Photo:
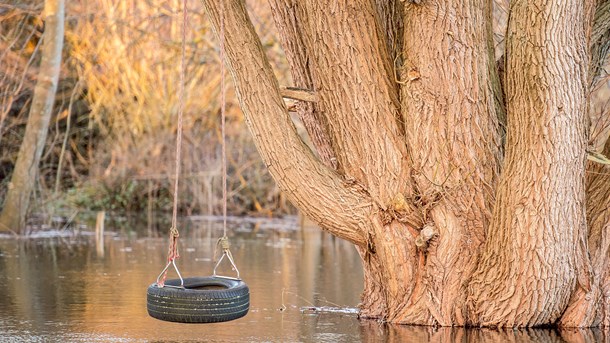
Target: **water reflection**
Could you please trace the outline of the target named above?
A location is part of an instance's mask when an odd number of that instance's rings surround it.
[[[148,225],[137,226],[121,225],[108,221],[103,257],[96,253],[93,235],[17,240],[6,238],[0,239],[0,286],[4,291],[0,301],[0,340],[50,341],[81,340],[121,341],[190,340],[215,341],[330,341],[358,339],[357,322],[354,314],[300,314],[300,306],[356,306],[361,292],[362,276],[358,255],[352,246],[329,236],[314,228],[297,229],[295,219],[281,222],[267,221],[234,221],[230,231],[233,255],[252,293],[251,312],[244,319],[228,323],[207,325],[187,325],[161,322],[147,316],[145,299],[146,289],[164,265],[167,243],[165,232],[159,233]],[[213,248],[221,232],[218,221],[184,221],[181,232],[179,265],[183,275],[211,275]],[[225,264],[224,273],[232,274]],[[285,311],[278,311],[283,306],[287,307]]]
[[[219,324],[191,325],[162,322],[148,317],[146,310],[146,287],[153,281],[164,264],[167,249],[166,232],[160,232],[150,225],[108,221],[103,257],[96,253],[93,235],[30,239],[0,238],[0,287],[3,291],[0,297],[0,341],[164,342],[170,341],[243,342],[273,341],[290,342],[597,342],[609,340],[601,330],[486,330],[393,326],[367,321],[359,321],[353,313],[319,313],[299,310],[305,306],[356,307],[362,288],[362,273],[359,258],[353,246],[323,233],[316,228],[298,229],[294,218],[286,221],[231,221],[231,249],[242,276],[251,288],[251,312],[243,319]],[[210,275],[213,264],[211,260],[215,243],[222,231],[217,221],[201,218],[182,223],[179,266],[185,276]]]
[[[517,330],[509,329],[495,329],[451,328],[443,327],[435,328],[431,327],[411,326],[387,325],[367,321],[361,323],[361,337],[363,342],[424,342],[443,343],[447,342],[456,343],[487,342],[537,343],[567,343],[610,342],[610,337],[607,330],[599,329],[521,329]]]

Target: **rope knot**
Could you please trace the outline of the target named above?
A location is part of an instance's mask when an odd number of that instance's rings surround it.
[[[179,237],[179,233],[178,229],[174,226],[173,225],[170,229],[170,236],[173,238],[177,238]]]
[[[230,243],[228,239],[228,237],[224,236],[219,239],[218,243],[220,246],[222,250],[228,250],[230,247]]]

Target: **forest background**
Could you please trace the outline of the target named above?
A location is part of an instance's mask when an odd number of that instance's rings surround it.
[[[30,221],[43,218],[68,217],[78,211],[154,212],[171,210],[176,137],[182,32],[181,0],[80,0],[66,2],[64,43],[60,76],[52,117],[29,212]],[[219,47],[200,2],[189,1],[186,41],[186,60],[184,133],[179,205],[182,214],[220,214],[222,210],[220,108],[220,74]],[[0,202],[4,201],[25,128],[39,70],[41,39],[44,28],[42,15],[43,1],[15,1],[0,5]],[[260,159],[245,125],[229,78],[227,78],[227,120],[229,213],[236,215],[278,215],[295,212],[294,208],[285,201]],[[284,56],[279,45],[267,1],[248,1],[248,7],[281,83],[290,84],[290,78]]]
[[[182,20],[180,0],[77,0],[66,2],[65,33],[60,78],[50,125],[30,208],[30,219],[68,217],[79,211],[157,212],[171,210],[177,122]],[[222,203],[220,144],[220,75],[219,46],[200,1],[189,1],[186,43],[186,66],[184,136],[179,208],[182,214],[221,214]],[[0,203],[4,201],[25,128],[39,69],[41,38],[44,27],[42,0],[24,1],[14,0],[0,6]],[[229,213],[236,215],[280,215],[297,211],[283,197],[259,157],[241,114],[231,83],[231,78],[227,78],[227,116]],[[291,86],[291,78],[277,35],[267,1],[247,0],[248,9],[281,86]],[[593,96],[592,120],[598,122],[591,136],[605,138],[609,125],[598,118],[606,118],[610,100],[607,70]],[[494,44],[503,45],[503,31],[507,18],[507,0],[494,1]],[[308,143],[308,137],[297,116],[292,117],[303,139]]]

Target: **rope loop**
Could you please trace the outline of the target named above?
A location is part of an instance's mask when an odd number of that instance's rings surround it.
[[[229,240],[227,236],[221,236],[217,241],[214,249],[213,260],[219,262],[224,256],[227,252],[227,250],[230,254],[230,244]],[[222,251],[222,255],[221,255],[219,260],[217,260],[217,256],[219,251]]]
[[[230,250],[230,244],[229,240],[227,236],[223,236],[217,240],[216,246],[214,252],[214,260],[215,260],[220,247],[221,251],[222,249],[222,254],[219,259],[218,259],[213,271],[213,276],[218,276],[216,272],[217,268],[221,263],[226,256],[231,265],[232,270],[236,272],[237,276],[235,279],[240,280],[240,274],[238,269],[234,261],[232,254]]]
[[[181,288],[183,285],[183,279],[176,265],[175,261],[179,256],[177,245],[178,243],[179,232],[177,228],[177,219],[179,192],[179,185],[182,141],[183,125],[183,117],[185,98],[185,86],[186,44],[187,10],[187,0],[183,0],[182,36],[180,74],[179,93],[178,120],[176,142],[175,167],[174,177],[175,177],[173,197],[172,224],[169,234],[170,238],[168,253],[167,263],[165,267],[159,275],[157,279],[157,285],[163,288],[167,275],[168,269],[172,264],[181,281]]]
[[[177,229],[178,228],[173,227],[171,228],[170,229],[170,243],[168,251],[168,262],[172,261],[178,258],[179,258],[178,247],[178,243],[179,233]]]

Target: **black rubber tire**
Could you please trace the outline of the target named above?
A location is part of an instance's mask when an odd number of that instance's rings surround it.
[[[185,323],[211,323],[228,321],[240,318],[246,315],[249,309],[249,288],[243,281],[217,277],[193,277],[184,279],[184,289],[171,287],[158,287],[156,283],[151,284],[147,291],[147,309],[150,316],[160,320]],[[166,280],[165,285],[180,286],[180,279]]]

